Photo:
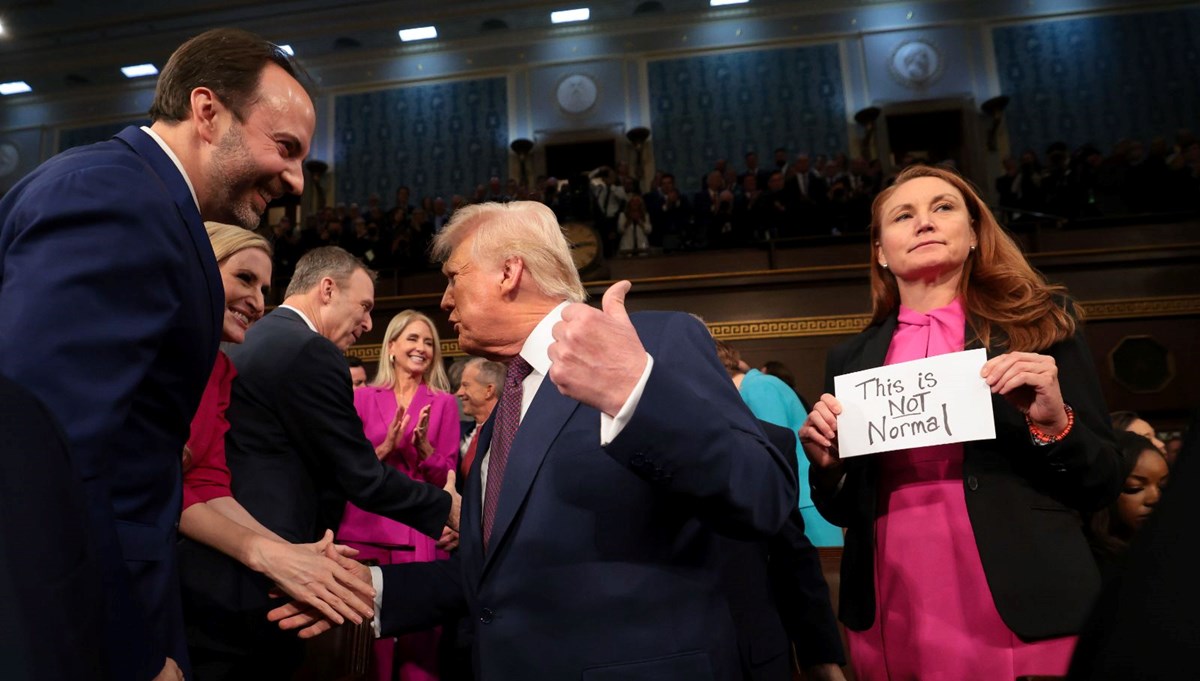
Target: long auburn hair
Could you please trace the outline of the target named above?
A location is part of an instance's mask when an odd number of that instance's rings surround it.
[[[1039,351],[1074,335],[1078,311],[1068,302],[1066,288],[1051,284],[1028,263],[1017,244],[1000,225],[972,185],[955,172],[927,165],[915,165],[902,171],[893,185],[881,192],[873,202],[870,230],[872,254],[870,275],[873,312],[872,323],[878,323],[895,313],[899,305],[899,290],[895,275],[880,264],[878,254],[883,206],[900,185],[917,177],[933,177],[945,181],[961,193],[969,213],[978,246],[967,258],[959,284],[959,296],[966,312],[971,332],[984,346],[1010,351]]]

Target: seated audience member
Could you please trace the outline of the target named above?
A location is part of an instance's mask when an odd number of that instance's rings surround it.
[[[1118,433],[1126,431],[1140,435],[1152,442],[1154,446],[1162,452],[1165,448],[1164,443],[1157,437],[1157,433],[1152,426],[1135,412],[1131,411],[1115,411],[1110,414],[1113,431]]]
[[[379,368],[371,385],[355,393],[354,406],[379,459],[413,479],[439,486],[446,485],[447,473],[457,466],[459,434],[458,410],[441,361],[440,342],[431,319],[413,310],[405,310],[394,316],[387,327],[380,350]],[[360,558],[373,559],[384,565],[445,559],[449,555],[437,550],[434,539],[404,524],[360,509],[348,502],[338,533],[339,540],[358,550]],[[425,681],[437,678],[438,629],[378,639],[373,648],[378,681]]]
[[[769,176],[766,193],[758,203],[759,210],[753,215],[755,221],[765,233],[766,237],[771,239],[796,235],[795,219],[789,208],[790,199],[786,190],[784,175],[780,172],[774,172]]]
[[[1118,495],[1123,477],[1092,359],[1064,288],[1050,285],[1033,269],[972,187],[953,171],[913,164],[874,201],[871,231],[873,321],[863,332],[830,352],[824,393],[799,434],[809,460],[814,502],[826,519],[847,528],[841,578],[840,617],[846,626],[853,669],[859,680],[935,678],[1010,681],[1018,676],[1064,674],[1080,628],[1100,587],[1100,575],[1083,535],[1081,514],[1102,508]],[[970,346],[991,349],[980,374],[990,390],[996,438],[840,459],[837,436],[842,403],[831,393],[836,375],[959,351]]]
[[[758,419],[784,428],[796,434],[807,418],[807,413],[793,390],[776,377],[764,374],[755,369],[743,370],[739,352],[725,341],[716,340],[717,354],[744,401]],[[841,546],[843,542],[841,529],[832,525],[819,514],[813,503],[809,488],[805,485],[800,485],[799,506],[807,535],[815,546]],[[797,460],[800,481],[808,478],[808,461],[795,439],[789,447],[780,451],[794,454]]]
[[[619,252],[623,254],[647,254],[649,247],[649,241],[648,236],[652,233],[653,229],[647,213],[644,201],[640,195],[634,194],[629,199],[625,209],[619,216],[618,229],[620,236]]]
[[[358,357],[352,356],[347,356],[346,359],[351,378],[352,388],[356,391],[366,385],[367,379],[367,374],[366,369],[362,361]]]
[[[1117,434],[1117,442],[1122,454],[1125,480],[1120,496],[1107,507],[1092,514],[1089,526],[1091,543],[1105,581],[1118,572],[1133,537],[1144,524],[1160,501],[1169,476],[1169,470],[1163,453],[1151,441],[1140,435],[1128,431]]]
[[[618,222],[628,198],[623,187],[616,183],[616,172],[608,167],[602,167],[592,174],[591,192],[595,203],[595,226],[601,237],[604,247],[605,257],[611,257],[616,253],[618,242]]]
[[[661,177],[658,189],[648,193],[643,197],[653,228],[651,243],[668,251],[681,249],[690,227],[692,217],[690,203],[678,190],[675,183],[675,176],[665,172]]]
[[[463,413],[473,419],[473,426],[466,438],[462,440],[459,474],[460,485],[465,480],[472,464],[477,457],[478,431],[490,416],[498,400],[507,368],[503,364],[482,358],[472,358],[465,365],[462,372],[462,379],[456,394],[461,403]]]
[[[733,223],[737,231],[748,239],[759,240],[765,239],[763,226],[758,223],[759,202],[765,194],[761,189],[766,183],[759,184],[756,174],[748,173],[741,178],[741,190],[735,198],[733,210]]]
[[[441,536],[443,525],[457,525],[457,495],[411,478],[380,461],[357,413],[344,351],[370,329],[374,294],[372,276],[362,263],[341,248],[320,248],[301,257],[283,303],[247,330],[244,342],[227,351],[237,371],[227,412],[230,428],[225,444],[235,499],[263,525],[286,540],[300,543],[318,541],[328,528],[338,528],[347,502],[405,523],[432,537]],[[302,659],[302,648],[293,638],[279,638],[264,616],[275,601],[269,597],[269,584],[239,565],[212,555],[208,565],[199,570],[210,605],[227,616],[206,618],[208,654],[236,678],[278,678],[288,676]]]
[[[195,556],[208,550],[192,542],[217,550],[270,579],[286,593],[340,619],[346,617],[357,623],[373,616],[373,592],[322,553],[334,536],[328,530],[319,542],[307,546],[289,543],[261,524],[231,495],[229,470],[225,458],[226,413],[236,372],[227,355],[220,351],[191,426],[191,434],[184,452],[183,507],[179,528],[185,539],[180,548],[185,624],[188,628],[189,650],[196,675],[204,678],[224,675],[224,669],[206,654],[204,626],[192,626],[210,615],[204,575],[196,573],[207,563]],[[271,278],[271,259],[268,242],[253,232],[231,225],[209,222],[206,226],[224,285],[225,310],[222,328],[222,342],[240,344],[250,326],[264,314],[264,295]]]

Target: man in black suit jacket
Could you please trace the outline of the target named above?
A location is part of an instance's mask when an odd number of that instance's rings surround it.
[[[780,532],[766,541],[754,542],[726,540],[722,565],[722,585],[726,592],[735,623],[743,677],[749,681],[791,681],[793,668],[791,650],[795,650],[796,660],[809,681],[834,681],[845,680],[840,667],[845,661],[840,635],[817,551],[804,533],[804,523],[799,508],[795,507]],[[759,419],[758,424],[774,446],[782,452],[796,451],[796,435],[787,429]],[[798,476],[796,457],[787,458]]]
[[[621,281],[604,294],[603,311],[582,304],[585,293],[553,211],[535,202],[472,205],[459,211],[433,245],[448,280],[443,302],[465,352],[510,361],[511,380],[480,436],[479,455],[465,485],[461,548],[452,560],[378,567],[382,580],[381,631],[386,634],[417,629],[468,612],[476,624],[473,645],[476,674],[491,681],[537,679],[741,679],[735,628],[720,580],[720,535],[756,541],[776,534],[796,504],[797,488],[784,454],[768,443],[713,352],[711,336],[699,322],[683,313],[625,313],[624,297],[630,283]],[[288,626],[313,623],[291,603],[271,615]]]
[[[358,259],[338,247],[323,247],[301,257],[282,305],[250,328],[243,343],[228,352],[238,372],[227,414],[231,426],[225,443],[234,496],[259,522],[291,543],[318,541],[325,529],[338,527],[347,500],[369,511],[400,521],[430,536],[440,537],[444,526],[457,527],[458,505],[452,475],[444,490],[415,481],[377,458],[354,407],[352,390],[343,352],[371,327],[374,287],[372,275]],[[225,556],[192,542],[185,554],[189,641],[197,674],[206,668],[216,675],[231,674],[239,678],[278,678],[300,661],[295,639],[281,636],[264,618],[270,603],[266,580]]]

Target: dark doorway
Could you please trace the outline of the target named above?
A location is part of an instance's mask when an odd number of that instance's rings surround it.
[[[574,181],[580,174],[584,174],[602,166],[614,166],[616,158],[616,146],[614,140],[554,144],[549,144],[545,147],[547,175],[561,179],[568,179]]]
[[[932,164],[951,160],[959,170],[966,171],[964,165],[967,161],[964,139],[963,113],[960,109],[888,115],[886,121],[893,166],[898,167],[904,165],[905,157],[911,154],[914,160],[924,160]]]

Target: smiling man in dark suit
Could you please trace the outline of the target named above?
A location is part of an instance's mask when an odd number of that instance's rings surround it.
[[[479,454],[464,491],[461,547],[452,561],[383,567],[381,625],[384,634],[423,627],[468,612],[476,624],[473,650],[477,677],[489,679],[737,679],[741,677],[734,623],[720,582],[718,534],[756,539],[776,534],[796,502],[796,479],[783,455],[767,442],[715,356],[707,329],[683,313],[625,313],[626,281],[606,292],[601,310],[583,304],[584,291],[555,215],[540,203],[518,202],[463,207],[436,240],[433,251],[449,281],[442,302],[466,352],[510,364],[500,401],[480,433]],[[312,616],[291,605],[272,613],[286,627],[312,625]],[[306,635],[325,628],[318,622]]]
[[[151,127],[128,127],[111,140],[65,152],[37,168],[0,200],[0,372],[31,391],[48,407],[65,431],[73,464],[82,479],[89,526],[106,591],[104,603],[79,603],[80,609],[103,608],[105,626],[93,635],[105,638],[108,666],[95,674],[130,681],[178,677],[187,668],[176,567],[176,526],[181,510],[181,452],[217,351],[224,305],[221,277],[202,221],[208,219],[255,228],[268,202],[286,193],[303,192],[302,163],[315,126],[314,109],[289,57],[274,45],[242,30],[216,29],[191,39],[174,53],[160,75],[151,110]]]
[[[310,543],[319,540],[326,529],[338,528],[347,500],[366,511],[392,518],[436,538],[442,535],[444,526],[458,527],[457,495],[452,474],[444,490],[415,480],[378,459],[354,407],[352,387],[343,352],[370,329],[374,300],[374,276],[359,259],[339,247],[322,247],[305,254],[298,262],[283,304],[248,329],[244,344],[231,347],[228,353],[238,372],[227,413],[230,427],[225,443],[234,496],[261,524],[291,543]],[[293,637],[284,637],[264,619],[271,604],[269,581],[226,556],[190,541],[184,550],[184,573],[188,610],[188,638],[197,669],[216,678],[285,678],[303,657]]]

